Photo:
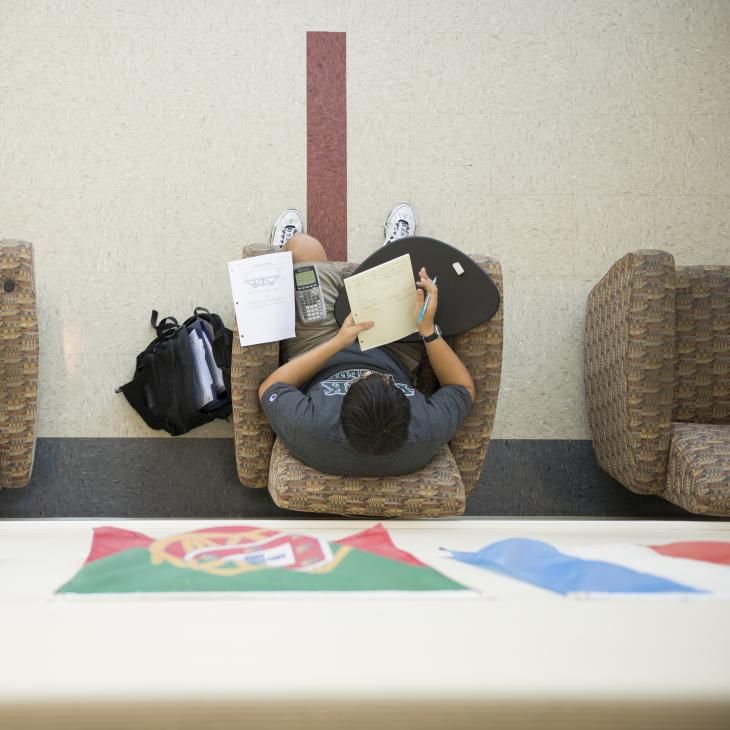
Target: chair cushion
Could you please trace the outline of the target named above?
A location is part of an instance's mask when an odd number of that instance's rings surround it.
[[[730,515],[730,426],[683,423],[672,423],[668,470],[667,489],[663,496],[678,505],[692,512],[716,515]]]
[[[444,446],[429,464],[417,472],[403,475],[386,477],[348,477],[322,473],[306,465],[294,457],[277,438],[273,447],[269,475],[269,490],[275,503],[280,507],[291,510],[348,515],[366,515],[388,517],[437,517],[463,514],[465,506],[465,492],[458,468],[448,446]]]

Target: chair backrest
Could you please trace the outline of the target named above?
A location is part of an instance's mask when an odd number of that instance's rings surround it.
[[[674,259],[669,253],[656,250],[640,250],[622,257],[593,288],[588,297],[585,327],[585,375],[586,399],[594,449],[599,465],[619,482],[636,492],[660,494],[665,490],[667,457],[670,441],[673,389],[676,273]]]
[[[677,268],[674,391],[672,421],[712,424],[730,424],[730,266],[693,266]]]
[[[0,244],[0,487],[23,487],[29,482],[32,470],[36,439],[38,385],[39,345],[32,244],[16,240],[2,240]]]

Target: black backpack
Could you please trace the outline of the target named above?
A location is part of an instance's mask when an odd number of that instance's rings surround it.
[[[175,436],[218,418],[226,419],[232,412],[230,379],[231,373],[232,331],[224,327],[221,317],[201,307],[196,307],[193,315],[180,326],[174,317],[166,317],[157,324],[158,313],[153,310],[150,322],[158,335],[136,359],[136,369],[132,380],[115,391],[122,393],[151,429],[163,429]],[[196,403],[196,387],[195,360],[189,332],[205,328],[216,365],[222,372],[222,385],[216,390],[214,399],[201,408]]]

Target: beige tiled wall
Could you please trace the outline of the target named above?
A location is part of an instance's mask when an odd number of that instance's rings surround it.
[[[495,436],[503,438],[588,438],[582,383],[582,332],[585,297],[593,284],[624,252],[650,246],[671,250],[680,263],[730,263],[730,0],[56,0],[0,0],[0,237],[24,238],[35,243],[42,353],[39,436],[144,436],[152,434],[113,390],[130,376],[135,354],[153,335],[147,323],[151,308],[184,316],[199,303],[233,318],[224,263],[237,256],[243,242],[266,240],[273,219],[283,206],[306,208],[305,32],[310,29],[348,32],[348,202],[350,259],[362,259],[381,243],[383,218],[394,203],[408,199],[418,208],[419,232],[498,257],[504,266],[506,292],[504,373]],[[221,422],[192,432],[196,436],[230,436],[231,426]]]

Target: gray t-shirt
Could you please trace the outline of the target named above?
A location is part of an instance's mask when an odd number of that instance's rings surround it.
[[[410,473],[426,465],[452,437],[471,407],[471,397],[464,386],[444,386],[428,398],[414,388],[410,379],[397,359],[381,347],[362,353],[357,343],[336,355],[302,390],[283,383],[274,383],[263,394],[262,407],[275,432],[290,452],[306,464],[325,473],[359,476],[380,476]],[[410,401],[411,419],[406,443],[398,450],[382,456],[372,456],[360,453],[350,447],[341,426],[340,415],[342,400],[352,381],[361,376],[365,369],[393,374],[397,385]]]

